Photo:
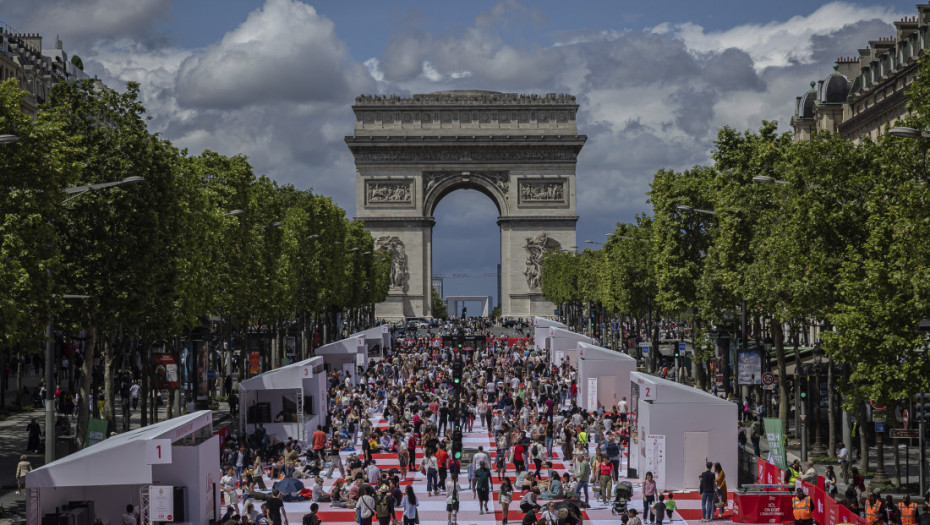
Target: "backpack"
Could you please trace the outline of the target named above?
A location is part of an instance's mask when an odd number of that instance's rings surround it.
[[[539,455],[539,446],[538,444],[534,444],[531,451],[531,455],[535,457]]]
[[[376,505],[375,511],[378,518],[383,518],[389,516],[391,512],[391,506],[388,501],[388,497],[386,495],[381,497],[378,501]]]

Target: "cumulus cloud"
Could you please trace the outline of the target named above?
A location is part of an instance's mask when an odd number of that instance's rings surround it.
[[[130,2],[118,0],[0,0],[0,10],[6,22],[11,24],[16,31],[26,33],[41,32],[47,37],[58,35],[66,42],[70,49],[84,50],[96,42],[114,39],[127,38],[147,42],[155,36],[154,27],[157,22],[168,17],[170,8],[170,0],[134,0]]]
[[[367,69],[350,58],[345,43],[336,37],[334,23],[319,15],[313,7],[295,0],[268,0],[262,8],[251,13],[243,23],[201,54],[194,55],[182,64],[178,77],[177,90],[180,102],[185,105],[218,108],[238,107],[270,100],[297,102],[350,100],[352,93],[371,89],[373,83]]]

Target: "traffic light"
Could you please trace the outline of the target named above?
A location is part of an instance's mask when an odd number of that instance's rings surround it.
[[[920,422],[930,420],[930,392],[923,392],[915,395],[916,401],[913,406],[915,414],[915,421]]]
[[[463,363],[460,358],[456,358],[452,364],[452,381],[454,385],[460,385],[462,380],[463,372]]]
[[[461,430],[457,429],[453,431],[452,442],[452,454],[453,458],[457,460],[461,460],[462,454],[462,438],[463,436]]]
[[[680,356],[680,351],[677,346],[676,346],[674,350],[674,356],[675,358],[679,358]]]

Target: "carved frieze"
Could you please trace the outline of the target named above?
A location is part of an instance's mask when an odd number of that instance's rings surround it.
[[[366,181],[365,187],[366,195],[366,202],[369,204],[413,204],[413,194],[412,181],[408,180],[402,181]]]
[[[531,202],[535,201],[550,202],[563,202],[565,199],[565,185],[563,181],[552,182],[542,181],[526,181],[520,180],[520,202]]]
[[[405,149],[384,150],[378,149],[360,149],[354,153],[356,164],[368,163],[419,162],[576,162],[578,152],[574,148],[516,149],[479,149],[475,148],[453,149],[445,149],[441,150],[424,148],[419,150]]]
[[[565,94],[548,94],[544,95],[490,92],[486,91],[448,91],[428,94],[416,94],[409,98],[393,95],[388,96],[378,95],[363,95],[356,98],[356,105],[398,105],[402,106],[415,105],[458,105],[467,104],[471,105],[510,104],[530,105],[549,104],[559,105],[564,104],[576,104],[576,96]]]
[[[533,237],[527,237],[524,245],[527,255],[526,264],[526,268],[523,273],[526,278],[528,287],[532,290],[538,290],[541,285],[541,268],[545,255],[556,250],[560,249],[561,245],[558,241],[548,236],[544,231]]]

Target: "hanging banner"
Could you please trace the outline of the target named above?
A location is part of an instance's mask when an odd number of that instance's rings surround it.
[[[646,460],[645,470],[653,473],[653,477],[657,485],[657,490],[661,492],[665,490],[665,435],[656,435],[650,434],[645,438],[646,450],[645,454]]]
[[[261,370],[260,353],[259,351],[251,351],[249,354],[249,376],[258,374]]]
[[[178,388],[178,365],[176,355],[172,353],[165,353],[163,354],[154,354],[154,360],[156,365],[155,369],[154,388]]]
[[[771,459],[777,467],[783,470],[787,468],[787,462],[785,442],[785,437],[783,433],[782,421],[778,418],[763,418],[767,441],[769,446]]]
[[[762,381],[762,362],[760,353],[756,351],[739,351],[737,355],[738,371],[737,369],[739,385],[761,385]]]
[[[586,409],[589,411],[596,411],[598,402],[598,378],[588,378],[587,391],[587,405]]]
[[[90,418],[88,421],[87,433],[84,442],[84,448],[86,448],[97,443],[101,442],[106,439],[108,425],[108,421],[105,419]]]

